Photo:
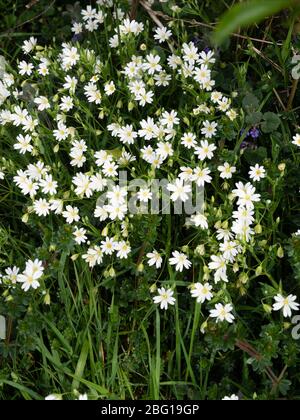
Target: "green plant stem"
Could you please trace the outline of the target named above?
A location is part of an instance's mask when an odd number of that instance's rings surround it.
[[[292,109],[293,104],[297,90],[299,82],[299,79],[295,80],[293,80],[293,83],[291,93],[289,97],[289,99],[287,107],[287,111],[291,111]]]

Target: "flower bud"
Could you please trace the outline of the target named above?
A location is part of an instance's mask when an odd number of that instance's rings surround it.
[[[271,314],[272,312],[272,307],[270,306],[271,305],[263,304],[263,308],[264,310],[267,314]]]
[[[262,232],[262,226],[259,224],[255,226],[255,230],[254,228],[256,234],[261,234]]]
[[[144,270],[144,264],[142,263],[140,263],[137,268],[137,272],[140,273],[142,273]]]
[[[195,255],[202,256],[206,255],[205,254],[205,247],[202,243],[201,245],[198,245],[195,250]]]
[[[261,275],[263,273],[263,269],[262,266],[258,266],[260,267],[257,267],[256,272],[255,272],[257,277]]]
[[[280,247],[277,252],[277,257],[281,259],[284,257],[284,251],[282,247],[280,245]]]
[[[44,304],[46,305],[50,305],[51,303],[51,298],[49,292],[47,292],[44,298]]]

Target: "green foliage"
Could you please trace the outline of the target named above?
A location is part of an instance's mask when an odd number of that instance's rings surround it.
[[[299,128],[300,95],[297,89],[291,108],[287,110],[292,84],[292,56],[300,47],[294,12],[282,18],[240,32],[245,38],[232,38],[218,50],[216,89],[226,92],[240,112],[239,120],[231,124],[220,119],[221,132],[217,142],[218,152],[212,163],[215,169],[226,161],[236,165],[243,181],[248,182],[249,165],[263,164],[268,176],[255,186],[265,202],[255,209],[257,241],[241,258],[239,271],[233,275],[228,286],[218,288],[212,306],[221,299],[229,303],[233,299],[236,305],[237,322],[232,326],[210,322],[206,308],[192,301],[187,286],[205,277],[208,250],[218,250],[213,228],[209,237],[185,226],[185,220],[155,215],[135,220],[132,233],[133,257],[129,262],[114,262],[108,258],[103,267],[90,270],[79,256],[81,251],[74,242],[71,229],[55,216],[44,222],[32,213],[27,214],[28,203],[12,182],[15,172],[29,162],[11,149],[18,131],[0,127],[2,165],[9,175],[8,180],[0,180],[0,263],[2,272],[9,266],[24,266],[24,261],[34,256],[46,262],[46,274],[41,292],[24,293],[14,285],[1,284],[0,315],[5,315],[6,340],[0,340],[0,399],[44,399],[49,393],[63,394],[66,399],[78,398],[78,392],[87,392],[90,399],[220,399],[235,392],[245,399],[300,399],[299,355],[300,343],[292,337],[290,320],[277,313],[271,313],[274,296],[280,292],[300,296],[300,239],[293,234],[299,229],[299,150],[290,141]],[[0,41],[2,52],[9,55],[15,64],[23,40],[34,34],[45,44],[55,39],[53,53],[72,36],[69,25],[80,13],[80,5],[57,2],[47,10],[48,2],[41,0],[33,7],[26,10],[27,1],[3,2]],[[76,113],[71,123],[83,127],[81,136],[87,135],[88,146],[110,148],[117,158],[121,151],[106,132],[106,126],[117,114],[134,124],[141,118],[139,108],[132,108],[121,82],[117,87],[117,97],[96,107],[83,105],[83,91],[79,91]],[[174,11],[172,2],[153,7],[169,15],[176,44],[193,40],[201,49],[210,46],[212,29],[196,24],[216,22],[227,9],[226,2],[188,0],[175,3],[181,9]],[[237,3],[221,22],[215,39],[220,43],[239,27],[251,25],[289,6],[291,2],[271,0],[262,2]],[[162,88],[156,98],[168,109],[179,105],[187,128],[200,132],[202,117],[192,115],[192,107],[206,101],[206,97],[178,77],[166,96]],[[133,54],[143,54],[140,43],[129,40],[117,59],[107,46],[107,27],[95,34],[87,35],[80,41],[90,48],[100,48],[103,67],[101,86],[110,79],[116,79],[124,62]],[[159,272],[146,264],[145,254],[157,246],[168,259],[171,250],[184,245],[196,263],[188,275],[179,276],[165,264]],[[230,200],[225,200],[229,185],[219,177],[209,192],[215,201],[208,210],[210,226],[231,219]],[[70,182],[72,174],[64,145],[56,152],[42,139],[37,139],[37,150],[55,169],[60,185]],[[153,304],[150,290],[155,284],[175,286],[177,302],[167,313],[159,311]],[[90,223],[93,207],[83,200],[84,227],[89,230],[92,243],[100,243],[102,226]],[[30,107],[38,85],[28,82],[23,86],[24,102]],[[89,62],[83,59],[79,76],[86,80],[93,75]],[[58,69],[47,87],[50,95],[56,94],[57,81],[62,77]],[[176,150],[174,161],[183,165],[189,165],[188,156]],[[164,64],[168,53],[166,44],[155,49]],[[45,139],[49,136],[46,113],[41,118]],[[144,9],[139,9],[138,20],[145,22],[148,17]],[[173,162],[164,175],[173,176],[177,167]],[[247,134],[254,128],[261,133],[256,140]],[[198,244],[204,247],[204,255],[193,255]],[[250,37],[259,38],[272,44],[249,42]],[[29,218],[27,225],[21,221],[25,213]],[[148,27],[151,35],[153,24],[150,20]],[[144,166],[139,170],[149,176]]]
[[[263,2],[259,0],[246,0],[241,3],[236,5],[229,9],[221,19],[221,20],[217,27],[214,37],[214,41],[220,45],[231,33],[236,31],[239,27],[243,28],[246,26],[260,23],[264,19],[272,15],[277,13],[286,8],[291,7],[297,4],[297,0],[267,0]]]

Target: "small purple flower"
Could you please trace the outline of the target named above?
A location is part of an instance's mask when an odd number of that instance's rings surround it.
[[[72,42],[79,42],[83,39],[83,35],[81,34],[74,34],[72,38]]]
[[[206,49],[205,47],[203,51],[207,54],[212,50],[208,47],[206,47]]]
[[[255,139],[259,138],[260,134],[260,130],[259,129],[254,127],[254,128],[249,131],[249,135],[254,139]]]

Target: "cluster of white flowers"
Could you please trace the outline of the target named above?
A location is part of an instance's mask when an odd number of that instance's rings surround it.
[[[218,157],[218,140],[223,127],[235,123],[239,116],[231,97],[216,90],[213,69],[216,59],[213,51],[200,51],[193,42],[183,44],[176,49],[172,42],[172,31],[168,28],[155,28],[153,41],[173,48],[166,59],[160,55],[158,49],[149,50],[143,43],[134,55],[121,64],[121,68],[108,74],[106,67],[110,65],[92,49],[81,47],[79,43],[63,43],[58,55],[55,50],[37,48],[37,39],[31,38],[22,45],[26,58],[18,63],[16,76],[5,72],[6,63],[0,62],[0,104],[4,105],[0,113],[0,125],[18,130],[12,147],[24,157],[26,164],[17,167],[13,182],[28,199],[27,210],[22,220],[26,222],[31,217],[55,217],[63,224],[71,225],[71,235],[84,261],[92,268],[105,263],[107,257],[122,260],[129,258],[133,247],[130,241],[130,229],[134,230],[134,216],[129,214],[128,206],[129,190],[116,184],[121,168],[127,168],[134,179],[146,178],[150,188],[144,187],[136,194],[138,201],[146,204],[152,199],[151,184],[159,170],[168,174],[168,190],[173,202],[185,202],[193,195],[193,187],[213,187],[214,180],[221,180],[227,212],[223,216],[221,207],[216,209],[213,197],[207,192],[203,212],[190,217],[190,224],[197,232],[215,239],[212,250],[206,251],[203,240],[201,257],[204,264],[203,281],[190,285],[191,296],[200,304],[211,302],[219,290],[229,282],[245,265],[245,253],[255,245],[256,212],[263,200],[253,184],[264,180],[267,175],[266,169],[258,164],[249,168],[250,182],[236,182],[234,187],[230,183],[238,174],[237,163]],[[143,24],[129,19],[121,9],[111,9],[114,1],[97,1],[98,7],[87,6],[81,13],[82,20],[73,23],[72,30],[76,36],[85,31],[94,33],[112,12],[116,25],[109,36],[110,52],[120,58],[123,46],[142,37],[145,29]],[[194,265],[191,249],[172,249],[169,255],[155,249],[146,254],[148,265],[158,270],[163,266],[165,256],[170,269],[182,275]],[[19,274],[16,267],[7,270],[5,275],[12,283],[21,282],[24,290],[39,287],[39,280],[43,273],[41,261],[28,261],[24,273]],[[159,97],[173,83],[177,83],[185,97],[192,91],[188,110],[174,109],[174,105],[167,109],[160,104]],[[221,295],[220,301],[214,301],[209,316],[218,322],[234,322],[234,307],[228,296]],[[163,309],[176,303],[175,290],[161,287],[153,301]],[[274,310],[283,309],[285,317],[298,308],[293,296],[285,298],[277,296]],[[35,92],[29,107],[23,99],[23,83],[31,83]],[[91,225],[102,229],[102,239],[92,243]],[[107,194],[108,204],[101,204],[97,198],[113,183]],[[49,90],[49,81],[53,76],[60,81],[56,89]],[[300,147],[300,137],[297,133],[292,142]],[[84,205],[89,205],[93,213],[87,214]],[[130,118],[134,110],[139,117]]]

